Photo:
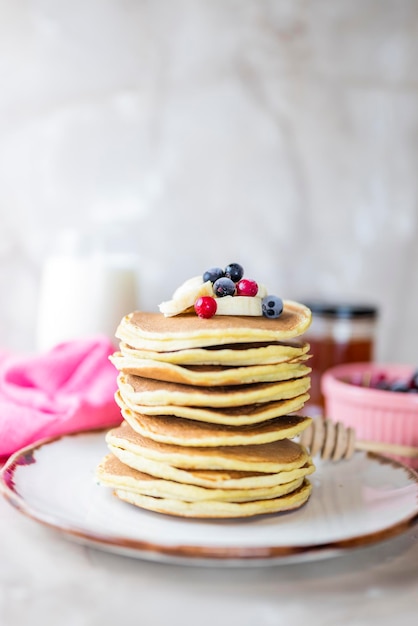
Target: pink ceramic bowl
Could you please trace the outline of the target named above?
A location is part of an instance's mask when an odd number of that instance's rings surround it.
[[[383,442],[411,446],[418,446],[418,394],[375,389],[367,386],[360,386],[344,381],[356,379],[360,376],[382,374],[389,380],[407,379],[416,368],[405,365],[391,365],[367,363],[353,363],[336,366],[326,371],[322,378],[321,387],[325,400],[325,411],[326,417],[354,428],[356,432],[356,439],[377,442]],[[418,468],[418,459],[401,458],[414,468]]]

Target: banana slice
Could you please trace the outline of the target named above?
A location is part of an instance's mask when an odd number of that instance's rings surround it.
[[[213,289],[211,281],[203,282],[201,275],[186,280],[186,281],[176,289],[171,300],[163,302],[159,305],[159,310],[167,317],[174,316],[182,313],[194,306],[196,299],[202,296],[213,296]]]
[[[217,308],[216,315],[228,315],[251,316],[262,316],[262,298],[258,296],[253,297],[247,296],[225,296],[221,298],[216,298]]]
[[[267,296],[269,292],[268,291],[267,286],[263,284],[258,284],[258,286],[257,297],[261,298],[261,299]]]
[[[188,279],[179,286],[176,289],[172,295],[172,299],[178,299],[191,290],[195,288],[197,289],[203,284],[203,280],[202,275],[198,275]]]

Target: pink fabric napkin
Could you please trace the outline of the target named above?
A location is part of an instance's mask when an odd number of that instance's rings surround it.
[[[116,370],[107,358],[114,352],[114,347],[108,339],[103,337],[75,340],[60,344],[44,354],[24,358],[0,353],[0,456],[6,456],[27,445],[44,438],[72,432],[110,426],[120,423],[122,418],[114,399],[116,388]]]

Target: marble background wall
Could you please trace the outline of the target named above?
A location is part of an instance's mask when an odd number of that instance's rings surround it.
[[[323,297],[372,302],[381,308],[377,354],[380,359],[418,364],[418,2],[411,0],[92,0],[0,0],[0,349],[35,350],[39,290],[43,264],[62,228],[89,229],[105,233],[112,246],[139,253],[139,306],[153,310],[184,279],[214,265],[239,260],[253,277],[267,283],[272,291],[289,298]]]

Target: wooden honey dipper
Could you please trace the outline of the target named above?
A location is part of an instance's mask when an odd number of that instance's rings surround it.
[[[311,456],[315,457],[318,453],[323,460],[328,460],[337,461],[351,458],[356,450],[361,450],[371,452],[378,452],[410,458],[418,458],[418,447],[383,442],[363,441],[356,440],[356,434],[354,428],[345,426],[341,423],[319,417],[311,420],[311,423],[300,436],[299,443],[309,449]]]

